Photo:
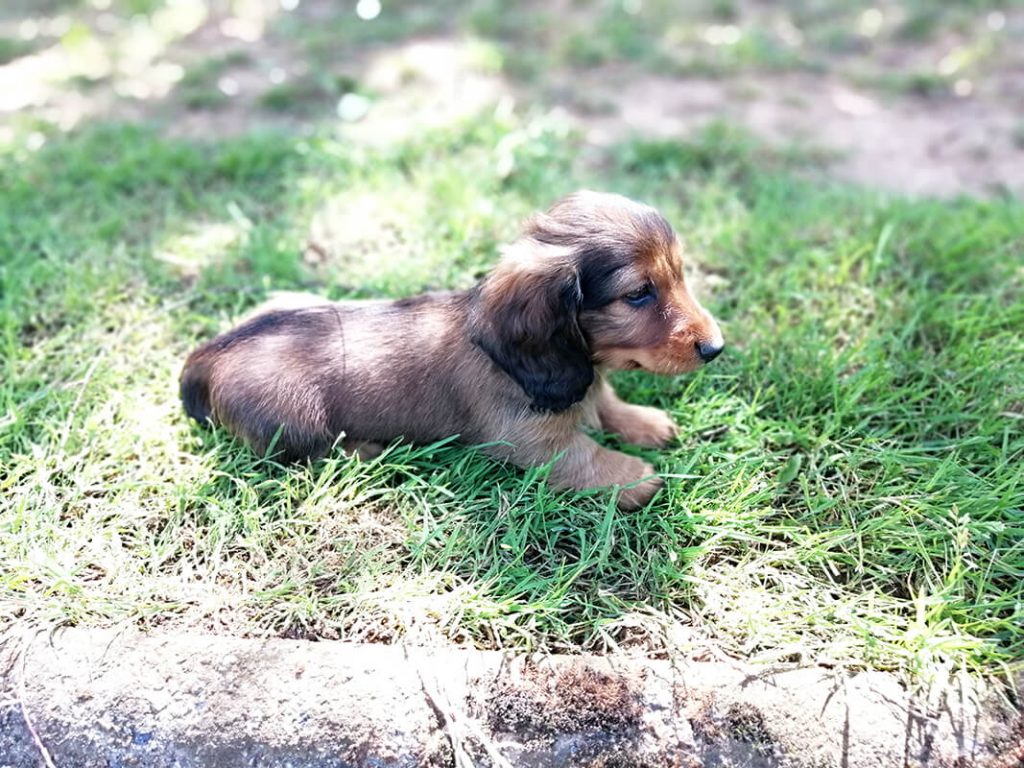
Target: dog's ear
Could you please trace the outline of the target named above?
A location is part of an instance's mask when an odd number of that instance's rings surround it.
[[[594,370],[587,342],[577,320],[583,298],[573,260],[569,256],[534,241],[528,245],[522,241],[514,246],[498,266],[476,290],[470,317],[470,338],[503,370],[522,387],[536,408],[559,412],[582,400],[594,379]],[[530,253],[522,254],[523,247],[529,247]]]

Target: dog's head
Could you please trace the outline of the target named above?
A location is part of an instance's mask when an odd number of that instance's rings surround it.
[[[471,318],[472,339],[523,388],[538,408],[561,411],[582,399],[594,379],[594,365],[616,369],[639,369],[669,375],[692,371],[717,356],[725,346],[717,323],[691,295],[684,281],[681,246],[670,225],[655,209],[617,195],[578,191],[528,221],[524,235],[507,249],[500,263],[478,288]]]

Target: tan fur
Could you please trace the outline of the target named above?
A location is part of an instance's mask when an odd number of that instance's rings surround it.
[[[620,435],[626,442],[649,447],[664,447],[678,435],[680,429],[667,413],[657,408],[630,404],[621,400],[608,383],[602,381],[597,404],[600,425],[603,430]]]
[[[481,445],[488,455],[525,467],[541,465],[556,457],[549,480],[554,487],[577,489],[620,486],[619,507],[631,509],[645,505],[662,485],[650,463],[601,447],[583,431],[588,427],[613,431],[629,442],[657,448],[674,439],[678,428],[662,410],[622,402],[604,376],[607,370],[640,368],[667,375],[696,369],[709,348],[723,345],[717,324],[690,295],[683,280],[680,245],[666,222],[652,209],[614,195],[578,192],[533,218],[490,275],[470,292],[426,295],[398,301],[332,302],[309,300],[260,308],[240,325],[193,351],[182,372],[182,398],[194,418],[221,424],[262,453],[272,449],[288,460],[322,456],[342,437],[342,447],[368,457],[397,437],[421,444],[456,435],[464,443]]]

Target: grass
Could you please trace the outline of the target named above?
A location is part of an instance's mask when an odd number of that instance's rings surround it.
[[[35,46],[30,42],[16,38],[8,37],[0,37],[0,65],[6,64],[14,60],[31,53],[35,50]]]
[[[177,96],[186,108],[195,110],[202,109],[212,110],[220,108],[228,103],[229,97],[219,89],[218,82],[225,73],[236,67],[243,67],[251,63],[249,55],[243,51],[234,51],[217,57],[204,59],[200,63],[186,71],[178,85]]]
[[[931,72],[912,72],[896,73],[890,72],[882,75],[872,74],[857,76],[852,79],[864,86],[871,87],[878,91],[894,94],[909,94],[921,97],[932,98],[952,95],[954,82],[950,77]]]
[[[942,3],[935,0],[901,0],[880,10],[869,5],[822,1],[791,0],[762,6],[737,4],[729,0],[675,3],[664,0],[580,0],[554,20],[545,6],[526,13],[508,13],[498,0],[479,0],[468,5],[461,25],[474,34],[497,41],[506,53],[506,74],[526,82],[547,82],[553,73],[599,67],[626,68],[629,72],[713,77],[790,72],[836,72],[845,76],[879,69],[879,60],[885,61],[907,46],[923,46],[954,38],[963,55],[981,62],[996,54],[1001,35],[986,28],[985,15],[1002,7],[987,0]],[[928,72],[921,72],[918,83],[910,82],[906,86],[920,88]],[[879,71],[880,87],[895,87]]]
[[[131,126],[99,126],[49,138],[35,153],[17,144],[0,157],[0,612],[3,623],[186,625],[231,632],[576,651],[635,646],[672,650],[687,623],[730,652],[757,658],[865,665],[924,674],[946,665],[989,671],[1024,659],[1024,280],[1021,265],[1024,206],[1015,200],[914,202],[800,180],[797,155],[766,155],[748,138],[719,124],[693,143],[629,142],[582,161],[575,135],[546,119],[484,117],[375,150],[324,133],[300,139],[265,135],[194,144]],[[176,376],[187,351],[275,289],[314,289],[335,297],[391,295],[473,284],[528,212],[581,185],[612,189],[649,200],[667,213],[718,287],[710,303],[731,342],[727,354],[699,374],[674,380],[625,373],[616,380],[626,398],[667,408],[683,427],[677,446],[646,454],[668,479],[667,489],[639,514],[618,513],[604,493],[552,493],[543,483],[545,471],[505,468],[455,444],[395,447],[371,462],[335,455],[313,466],[279,466],[185,420],[176,397]]]
[[[350,77],[334,75],[328,76],[310,74],[306,76],[273,86],[262,94],[259,101],[264,108],[277,112],[285,112],[300,113],[306,111],[314,104],[325,102],[335,103],[340,96],[357,91],[357,82]]]

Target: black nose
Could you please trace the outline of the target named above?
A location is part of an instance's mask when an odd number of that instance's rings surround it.
[[[706,363],[710,362],[718,356],[724,349],[724,344],[718,345],[708,342],[698,342],[696,345],[700,358]]]

